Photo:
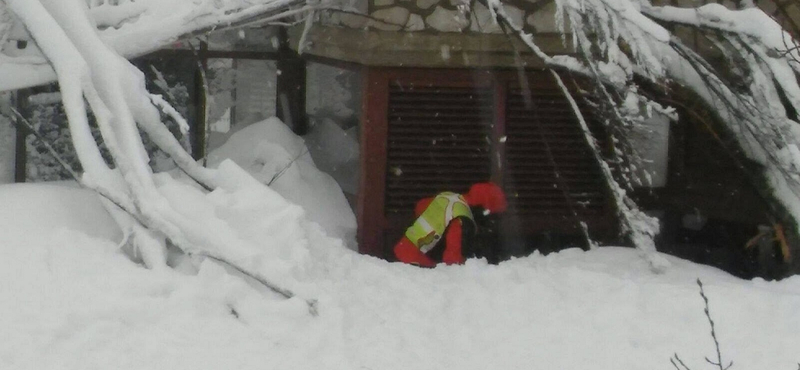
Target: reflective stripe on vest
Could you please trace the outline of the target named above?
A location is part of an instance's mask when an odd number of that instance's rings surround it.
[[[405,235],[421,252],[426,253],[435,247],[444,234],[447,227],[451,220],[458,217],[465,217],[473,221],[473,216],[469,207],[464,198],[460,194],[449,192],[439,193],[424,211],[411,226],[406,231]]]

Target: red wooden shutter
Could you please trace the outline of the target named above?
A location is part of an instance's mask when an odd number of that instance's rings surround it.
[[[534,84],[527,99],[514,74],[496,73],[477,82],[464,74],[428,71],[417,74],[398,74],[386,79],[386,143],[385,182],[381,220],[371,215],[370,222],[381,225],[380,234],[386,248],[390,248],[413,220],[413,210],[417,201],[444,191],[466,192],[472,184],[493,179],[501,183],[509,197],[509,210],[504,218],[505,230],[520,234],[521,240],[541,232],[577,233],[576,227],[580,221],[586,222],[594,236],[598,230],[603,234],[614,227],[606,189],[601,174],[568,102],[549,75],[535,72],[528,74]]]
[[[589,223],[604,216],[608,209],[607,191],[599,166],[595,161],[569,103],[551,78],[544,81],[538,80],[536,86],[528,91],[513,87],[507,90],[506,117],[506,158],[504,172],[504,186],[509,196],[509,216],[528,220],[525,229],[558,231],[573,230],[579,220]],[[573,210],[579,215],[578,219],[572,214]]]
[[[494,115],[492,89],[480,88],[424,86],[402,86],[392,83],[389,92],[387,172],[385,214],[410,213],[419,199],[431,196],[446,190],[460,192],[466,191],[475,182],[488,181],[491,175],[490,146],[491,129]]]

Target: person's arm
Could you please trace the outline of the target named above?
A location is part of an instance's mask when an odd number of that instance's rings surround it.
[[[446,231],[446,247],[441,261],[448,265],[455,264],[463,264],[465,260],[462,253],[462,220],[459,218],[455,218],[450,223]]]
[[[415,265],[422,267],[435,267],[436,263],[423,253],[415,246],[411,242],[405,235],[394,247],[394,252],[397,259],[398,260],[405,263]]]

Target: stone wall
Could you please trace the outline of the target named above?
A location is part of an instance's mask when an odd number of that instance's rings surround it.
[[[321,26],[313,28],[307,36],[304,52],[326,58],[371,66],[480,68],[485,67],[514,67],[519,65],[517,56],[521,55],[526,66],[534,68],[543,65],[524,45],[511,46],[510,41],[516,44],[518,40],[505,36],[499,26],[494,23],[487,8],[473,0],[352,0],[349,13],[339,12],[330,13]],[[522,25],[526,31],[536,35],[536,42],[544,52],[553,55],[574,53],[570,38],[561,38],[561,29],[557,23],[555,0],[501,0],[507,13],[515,24]],[[774,17],[788,30],[800,36],[800,0],[742,0],[752,2]],[[720,51],[707,38],[699,37],[695,28],[684,26],[672,26],[672,31],[688,45],[713,59],[720,56]],[[711,2],[720,3],[730,8],[736,8],[737,2],[730,0],[652,0],[655,5],[670,5],[682,7],[694,7]],[[293,38],[297,41],[303,27],[296,27]],[[566,20],[564,27],[569,32],[569,25]]]
[[[463,0],[355,0],[351,5],[354,12],[369,14],[369,17],[355,14],[336,14],[331,17],[330,24],[362,29],[374,29],[386,31],[428,31],[451,32],[502,33],[500,27],[494,23],[488,10],[477,1]],[[529,33],[554,33],[560,31],[556,21],[554,0],[510,0],[503,1],[506,10],[515,24],[523,25]],[[796,35],[800,35],[800,0],[750,0],[757,6],[777,19],[788,30]],[[739,1],[725,0],[653,0],[654,5],[672,5],[682,7],[695,7],[701,4],[715,2],[734,9]],[[473,4],[472,9],[467,10],[469,2]]]
[[[352,14],[337,14],[331,17],[331,23],[354,28],[367,28],[385,31],[407,31],[412,32],[427,31],[480,33],[502,33],[501,29],[493,20],[487,8],[476,1],[470,10],[466,0],[358,0],[353,4],[354,10],[368,14],[369,17]],[[555,19],[555,5],[552,0],[516,0],[504,2],[506,11],[516,25],[523,25],[528,32],[541,33],[552,33],[558,31]]]

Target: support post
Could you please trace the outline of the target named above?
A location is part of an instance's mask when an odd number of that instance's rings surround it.
[[[386,74],[375,68],[363,67],[362,94],[362,119],[360,164],[361,172],[357,207],[358,219],[358,249],[361,253],[383,258],[391,256],[391,249],[386,245],[385,234],[387,223],[385,212],[386,163],[387,152],[388,124],[387,114],[389,93],[388,78]]]
[[[208,133],[207,112],[207,77],[205,72],[207,69],[207,54],[208,46],[206,42],[201,41],[199,49],[194,56],[198,59],[196,64],[196,68],[194,76],[194,82],[195,124],[191,127],[192,137],[192,154],[193,158],[198,159],[205,158],[207,149],[207,137]]]
[[[17,183],[26,182],[27,166],[27,152],[26,139],[28,135],[28,130],[21,127],[21,125],[15,125],[16,129],[15,150],[15,182]],[[28,112],[27,105],[27,100],[30,95],[27,90],[21,90],[16,93],[13,103],[18,112],[27,116]],[[13,116],[12,120],[18,120],[17,116]]]
[[[276,116],[289,126],[295,134],[302,135],[308,133],[309,127],[306,111],[306,63],[297,52],[290,47],[286,27],[280,27],[278,35],[280,41],[278,50],[277,67],[276,108]]]

